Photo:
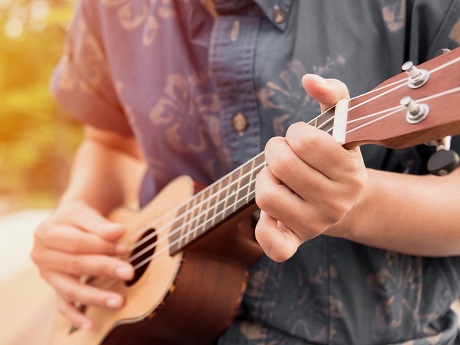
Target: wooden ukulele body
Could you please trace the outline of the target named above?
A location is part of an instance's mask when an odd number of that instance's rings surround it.
[[[178,210],[178,206],[192,197],[194,193],[194,184],[190,178],[183,176],[170,183],[153,201],[140,211],[135,212],[124,209],[117,210],[109,217],[114,221],[125,224],[128,230],[123,242],[132,245],[149,230],[167,229],[158,233],[156,240],[159,244],[155,249],[155,254],[140,278],[131,287],[119,280],[109,288],[120,293],[126,297],[126,305],[118,311],[102,308],[88,307],[85,312],[91,319],[95,320],[95,328],[91,330],[81,329],[70,331],[70,324],[60,316],[52,343],[57,345],[76,344],[158,344],[165,345],[208,344],[227,328],[234,318],[246,287],[248,267],[259,258],[262,252],[248,228],[236,225],[237,220],[227,223],[206,236],[198,242],[194,242],[182,252],[170,256],[168,234],[177,214],[170,210]],[[247,214],[253,211],[248,209]]]

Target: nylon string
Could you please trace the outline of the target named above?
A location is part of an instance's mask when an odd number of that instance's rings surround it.
[[[233,191],[230,190],[236,183],[239,187],[242,179],[261,170],[266,163],[263,162],[223,188],[212,194],[177,217],[166,223],[149,235],[134,243],[130,248],[131,251],[148,241],[166,231],[174,224],[193,213],[211,200],[212,198],[217,197],[227,192],[227,197],[219,201],[218,205],[234,196],[239,192],[252,186],[256,181],[250,178],[249,183],[245,184]],[[154,242],[143,250],[128,258],[127,262],[131,263],[136,259],[153,249],[173,235],[180,231],[209,212],[206,208],[204,211],[184,222],[173,230],[166,236],[160,240]],[[347,131],[349,133],[384,119],[402,110],[405,107],[401,105],[371,114],[365,116],[355,120],[347,121],[347,124],[372,118],[374,119],[357,127]],[[353,98],[353,100],[389,87],[394,86],[388,90],[348,109],[349,111],[375,100],[404,86],[407,80],[403,79],[370,91]],[[133,269],[136,270],[147,264],[156,257],[196,232],[198,226],[186,232],[166,246],[141,262],[137,264]],[[237,203],[249,199],[256,191],[251,189],[250,193],[241,198],[228,207],[226,207],[218,213],[213,215],[212,219],[207,219],[205,224],[216,219],[216,217],[235,207]],[[179,212],[181,208],[191,203],[189,199],[156,219],[154,223],[159,223]],[[196,200],[201,196],[216,186],[236,171],[234,170],[193,196],[192,200]],[[460,92],[460,87],[456,87],[433,95],[416,100],[421,102],[444,96],[456,92]],[[430,74],[438,71],[456,62],[460,61],[459,57],[431,70]],[[265,152],[261,152],[252,159],[236,169],[241,169],[247,165],[251,164]],[[145,228],[135,231],[127,237],[131,239],[145,232]],[[316,127],[322,129],[333,120],[334,116]],[[307,123],[310,124],[329,111],[329,109]],[[99,277],[92,280],[92,285],[102,280],[106,277]],[[112,279],[112,282],[104,288],[112,286],[118,280]],[[330,132],[334,128],[331,128],[325,132]],[[381,113],[386,113],[378,117]],[[216,209],[217,205],[212,205]]]

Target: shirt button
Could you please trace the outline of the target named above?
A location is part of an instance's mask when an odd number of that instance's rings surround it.
[[[234,129],[241,135],[245,132],[249,125],[248,121],[244,115],[241,112],[237,114],[232,118],[232,124]]]
[[[235,42],[237,39],[239,34],[240,28],[240,23],[237,19],[233,24],[230,37],[232,42]]]
[[[286,19],[286,15],[284,11],[282,11],[278,5],[274,5],[274,19],[275,23],[279,24],[284,22]]]

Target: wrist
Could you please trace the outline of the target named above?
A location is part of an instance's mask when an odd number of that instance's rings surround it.
[[[374,202],[378,188],[378,184],[381,178],[378,175],[378,171],[371,169],[366,169],[366,173],[364,177],[363,186],[362,190],[357,197],[354,204],[342,219],[327,229],[324,234],[329,236],[347,239],[352,241],[356,239],[358,235],[359,229],[365,228],[368,220],[373,218],[372,214],[374,214]]]

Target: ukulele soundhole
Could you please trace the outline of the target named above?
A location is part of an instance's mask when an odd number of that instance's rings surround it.
[[[135,269],[135,274],[132,280],[126,282],[126,286],[131,286],[135,284],[142,276],[150,263],[156,247],[157,236],[152,234],[157,230],[153,229],[150,229],[143,234],[143,236],[136,243],[140,243],[132,252],[130,256],[132,258],[131,263]]]

